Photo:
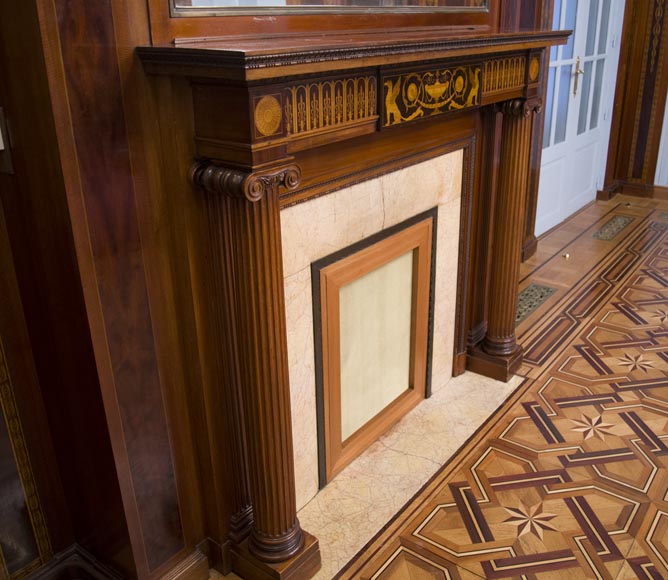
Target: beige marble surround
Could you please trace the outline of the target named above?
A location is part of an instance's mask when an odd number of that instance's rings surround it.
[[[286,209],[281,212],[291,404],[294,448],[297,507],[302,508],[318,492],[318,470],[313,327],[310,266],[315,261],[437,205],[439,209],[438,224],[432,377],[432,389],[435,394],[450,380],[452,373],[458,247],[463,155],[463,151],[459,150]]]

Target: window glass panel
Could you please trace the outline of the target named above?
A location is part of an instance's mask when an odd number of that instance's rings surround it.
[[[599,37],[598,54],[603,54],[607,51],[608,29],[609,29],[610,13],[611,0],[603,0],[602,6],[601,27],[600,35]]]
[[[557,102],[555,135],[554,144],[563,142],[566,137],[566,128],[570,96],[570,81],[572,73],[572,65],[565,65],[561,67]]]
[[[552,26],[552,30],[559,30],[560,28],[561,16],[562,0],[555,0]],[[553,46],[550,50],[550,61],[554,61],[557,60],[557,57],[559,46]]]
[[[585,62],[584,70],[584,74],[580,80],[581,89],[580,104],[578,122],[578,136],[587,130],[587,125],[589,106],[589,102],[593,61]]]
[[[590,5],[587,29],[586,49],[585,56],[590,56],[594,54],[596,43],[596,38],[598,19],[599,0],[590,0]]]
[[[602,92],[602,87],[603,75],[605,63],[604,58],[597,61],[594,83],[594,88],[592,105],[591,122],[590,128],[593,129],[598,126],[600,110],[600,104]]]
[[[556,67],[550,67],[549,69],[546,99],[546,104],[544,116],[544,125],[543,148],[549,147],[551,138],[552,121],[553,111],[554,89]]]
[[[562,48],[562,59],[569,59],[573,57],[573,50],[576,25],[576,19],[578,3],[578,0],[566,0],[566,12],[564,26],[563,28],[567,30],[573,30],[573,34],[569,38],[568,43]]]

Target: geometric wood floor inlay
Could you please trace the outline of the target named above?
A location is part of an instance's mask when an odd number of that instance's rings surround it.
[[[548,579],[569,578],[668,578],[668,213],[648,208],[570,290],[527,331],[520,334],[527,357],[523,367],[527,378],[509,400],[336,578],[367,578],[381,580],[500,578]]]

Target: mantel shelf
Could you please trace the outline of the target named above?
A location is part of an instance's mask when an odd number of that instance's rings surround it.
[[[148,73],[205,77],[241,81],[260,81],[298,75],[426,61],[494,54],[541,48],[565,42],[572,31],[545,31],[522,33],[488,34],[483,35],[471,33],[452,36],[452,28],[437,27],[426,29],[386,29],[301,35],[285,34],[228,38],[198,39],[162,47],[139,47],[138,53]]]

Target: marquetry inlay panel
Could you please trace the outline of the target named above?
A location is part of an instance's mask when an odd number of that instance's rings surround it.
[[[353,124],[362,121],[374,119],[376,115],[377,93],[376,76],[370,75],[296,84],[283,89],[283,113],[286,135],[304,135]]]
[[[485,62],[483,80],[484,78],[483,90],[485,95],[507,90],[522,88],[525,83],[526,57],[521,55],[494,59]],[[533,81],[539,75],[537,69]],[[536,67],[540,67],[537,59],[533,59],[536,61]]]
[[[383,127],[396,125],[424,117],[436,115],[455,110],[459,110],[480,105],[481,64],[453,66],[387,76],[383,77],[384,105]]]

